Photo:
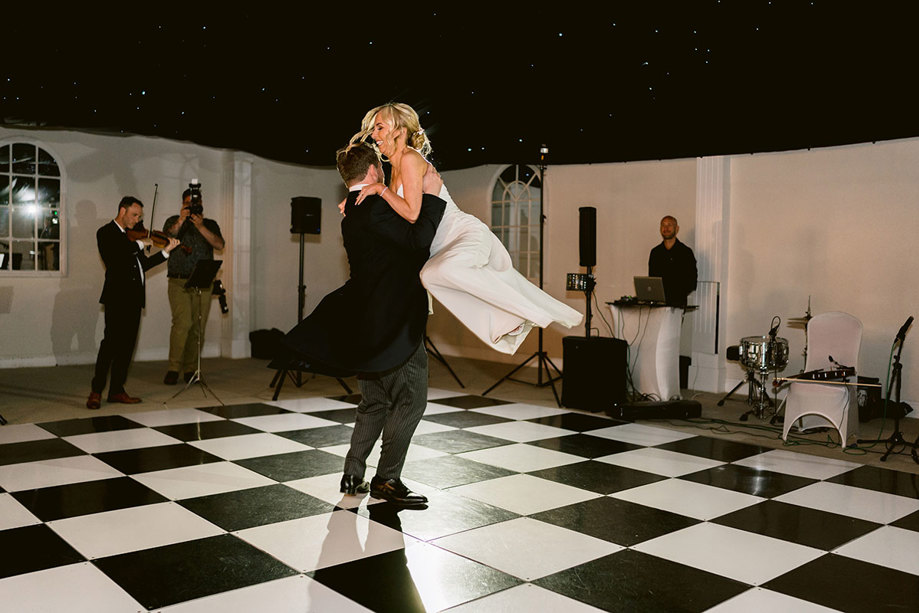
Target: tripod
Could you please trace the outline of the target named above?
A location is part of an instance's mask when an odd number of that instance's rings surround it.
[[[562,406],[555,384],[556,381],[562,378],[562,372],[548,357],[543,348],[543,328],[538,328],[538,347],[537,351],[482,393],[483,397],[507,379],[541,387],[552,384],[553,395],[558,406]],[[540,172],[539,243],[539,288],[543,289],[544,233],[545,218],[544,213],[545,175],[547,167],[546,160],[548,153],[548,149],[544,144],[540,149],[539,168]],[[514,379],[511,376],[534,359],[537,359],[537,379],[536,383]],[[555,370],[557,376],[553,377],[549,367]],[[546,378],[543,382],[543,371],[545,371]]]
[[[222,263],[222,260],[199,260],[185,285],[185,289],[195,289],[198,303],[197,332],[197,368],[183,388],[171,397],[175,398],[195,384],[199,384],[206,399],[210,393],[221,405],[225,405],[202,379],[201,359],[203,342],[203,307],[202,290],[212,287],[217,273]]]
[[[445,357],[442,356],[428,335],[425,333],[424,340],[425,349],[430,356],[435,359],[443,365],[457,382],[460,386],[460,387],[465,389],[464,385],[448,363]]]
[[[757,370],[753,368],[748,368],[744,379],[739,382],[722,398],[717,403],[718,406],[723,406],[726,400],[744,384],[748,383],[748,394],[747,403],[753,407],[740,417],[740,421],[747,421],[748,415],[753,414],[761,419],[765,419],[766,407],[775,405],[770,398],[765,383],[768,374],[768,370],[759,369],[760,379],[757,378]]]
[[[871,441],[857,440],[859,444],[866,442],[885,442],[886,450],[880,461],[886,461],[890,454],[896,450],[900,453],[899,447],[904,450],[911,447],[911,454],[915,462],[919,464],[919,439],[911,443],[906,441],[900,429],[900,420],[903,412],[900,404],[901,390],[901,378],[902,364],[900,360],[906,333],[914,317],[910,316],[898,333],[895,340],[899,345],[893,364],[890,385],[888,386],[886,403],[888,407],[893,406],[895,418],[893,434],[887,439]],[[891,404],[891,390],[893,388],[895,401]]]

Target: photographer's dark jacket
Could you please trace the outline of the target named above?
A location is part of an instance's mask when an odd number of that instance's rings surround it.
[[[187,253],[182,249],[174,249],[168,260],[168,278],[188,279],[199,260],[213,260],[213,248],[189,219],[186,219],[176,236],[182,245],[187,245],[191,247],[191,253]],[[223,239],[218,223],[206,217],[203,223],[207,229]],[[164,232],[175,224],[179,218],[178,214],[168,218],[163,227]]]

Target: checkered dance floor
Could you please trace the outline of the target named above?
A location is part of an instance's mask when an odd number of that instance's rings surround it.
[[[338,485],[357,398],[314,398],[210,408],[161,410],[0,428],[0,608],[4,611],[170,612],[435,611],[480,612],[583,611],[919,611],[919,476],[837,460],[607,420],[601,416],[431,390],[427,412],[417,431],[402,479],[431,499],[427,510],[400,510],[387,503],[339,494]]]

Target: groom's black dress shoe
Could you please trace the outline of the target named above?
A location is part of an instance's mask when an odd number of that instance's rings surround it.
[[[340,487],[340,492],[351,495],[367,493],[370,489],[368,483],[352,475],[344,474],[341,480]]]
[[[410,490],[402,483],[400,479],[383,479],[375,477],[371,480],[370,491],[370,495],[374,498],[386,500],[395,504],[405,506],[426,505],[428,500],[425,496],[415,493]]]

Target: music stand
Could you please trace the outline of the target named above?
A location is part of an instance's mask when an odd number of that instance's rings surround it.
[[[194,289],[197,295],[198,304],[197,335],[197,369],[183,388],[171,397],[175,398],[196,383],[200,385],[206,399],[209,392],[221,405],[225,405],[206,384],[201,377],[201,359],[203,340],[202,312],[203,307],[202,300],[202,290],[212,288],[218,271],[222,264],[222,260],[199,260],[184,287],[188,289]]]

